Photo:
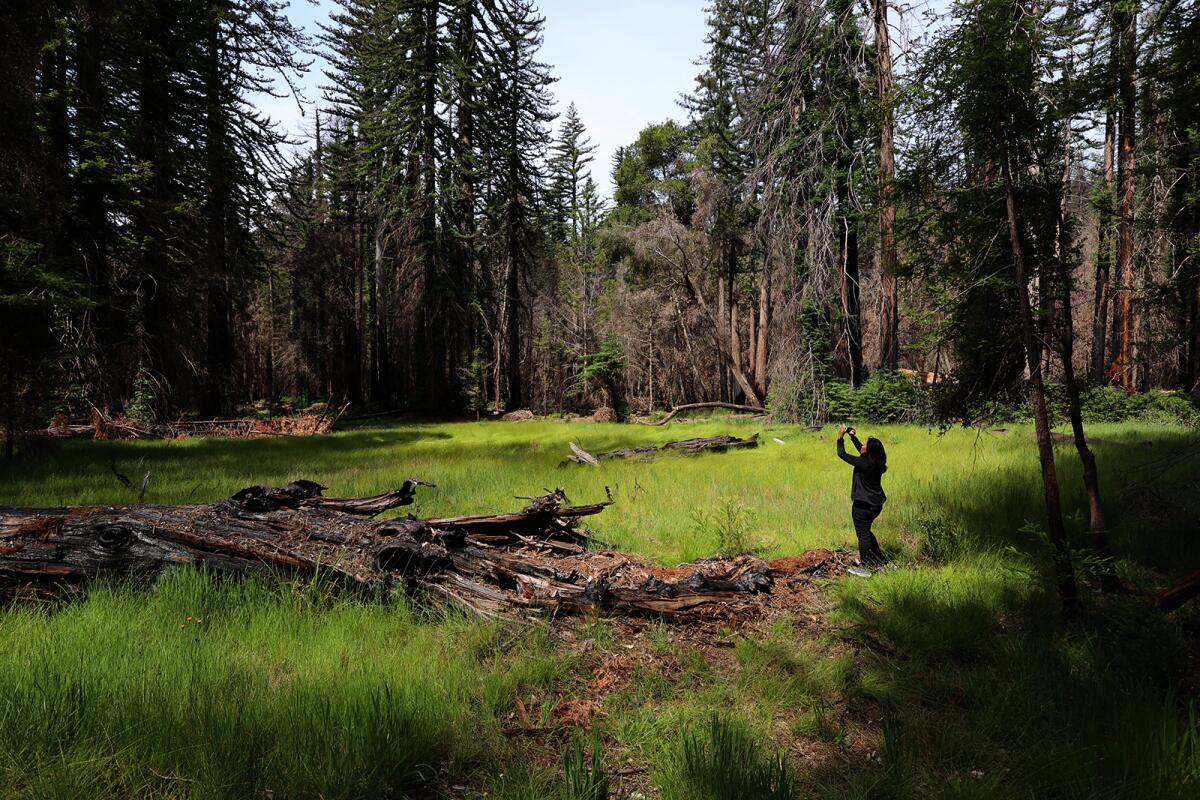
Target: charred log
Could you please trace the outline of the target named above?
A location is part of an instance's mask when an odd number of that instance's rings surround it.
[[[566,613],[584,610],[676,616],[721,615],[741,607],[762,607],[781,576],[807,575],[839,563],[828,550],[800,565],[797,559],[765,560],[751,556],[707,560],[672,568],[657,567],[620,553],[589,550],[589,536],[579,525],[581,519],[602,512],[609,502],[570,507],[561,491],[533,500],[520,512],[431,519],[368,519],[380,513],[412,503],[416,480],[393,492],[361,499],[322,498],[322,485],[299,480],[282,488],[249,487],[217,503],[175,506],[82,507],[47,509],[0,509],[0,594],[53,594],[101,576],[148,579],[180,564],[196,564],[221,573],[310,577],[320,574],[347,588],[376,590],[398,584],[417,596],[443,598],[479,614],[496,615],[532,610]]]
[[[732,449],[743,449],[758,447],[758,433],[747,439],[726,435],[669,442],[659,446],[651,445],[623,448],[594,455],[583,450],[572,442],[571,447],[572,453],[562,464],[572,463],[598,465],[600,461],[615,459],[643,457],[662,452],[681,452],[689,454],[697,454],[705,452],[725,452]]]

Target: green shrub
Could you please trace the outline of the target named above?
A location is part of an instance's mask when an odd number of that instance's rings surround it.
[[[834,381],[826,385],[826,401],[828,417],[831,420],[846,420],[855,417],[854,396],[848,383],[841,381]]]
[[[1108,423],[1117,423],[1126,421],[1137,415],[1138,411],[1135,405],[1136,396],[1114,387],[1094,387],[1081,397],[1081,412],[1085,422]]]
[[[767,750],[742,724],[730,718],[713,714],[708,725],[699,730],[687,729],[681,738],[675,761],[669,765],[659,784],[665,799],[670,800],[789,800],[795,796],[795,779],[784,754]]]
[[[1170,392],[1153,392],[1144,396],[1150,399],[1146,410],[1143,414],[1142,419],[1147,422],[1158,422],[1170,424],[1180,424],[1191,427],[1200,426],[1200,406],[1186,393],[1178,391]]]
[[[919,394],[920,390],[913,380],[901,373],[889,371],[880,371],[873,374],[853,396],[854,418],[876,423],[903,421],[915,419],[919,414]]]
[[[124,412],[126,417],[147,426],[153,426],[157,421],[157,415],[156,410],[158,401],[155,383],[149,370],[142,366],[136,374],[133,386],[133,393],[126,405]]]
[[[1085,422],[1104,423],[1116,423],[1135,421],[1164,424],[1193,426],[1200,425],[1200,407],[1185,393],[1176,391],[1170,392],[1155,391],[1131,394],[1115,387],[1094,387],[1081,396],[1081,412]]]

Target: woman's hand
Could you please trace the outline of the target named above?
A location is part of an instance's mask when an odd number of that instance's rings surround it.
[[[855,428],[851,427],[847,428],[846,427],[846,431],[849,435],[853,436],[856,436],[857,432]]]
[[[846,425],[842,424],[843,425],[839,425],[839,437],[843,437],[851,430]]]

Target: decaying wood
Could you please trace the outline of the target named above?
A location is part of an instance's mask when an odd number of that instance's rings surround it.
[[[368,517],[412,503],[416,480],[395,491],[369,498],[333,499],[320,496],[324,486],[301,480],[280,488],[249,487],[220,502],[198,505],[0,509],[0,595],[57,593],[99,576],[150,578],[179,564],[200,564],[222,573],[313,577],[319,573],[348,588],[377,589],[399,584],[417,596],[437,596],[481,615],[504,615],[519,611],[575,612],[580,610],[699,617],[732,613],[731,609],[764,607],[779,578],[812,574],[840,563],[830,550],[771,562],[751,556],[707,560],[672,568],[655,567],[623,553],[588,550],[589,538],[578,522],[605,509],[609,502],[569,507],[561,491],[533,500],[520,512],[420,520],[412,518],[373,520]]]
[[[639,421],[641,424],[653,426],[664,426],[674,418],[679,413],[690,410],[718,408],[757,415],[765,415],[767,410],[758,406],[744,405],[722,402],[702,402],[676,406],[661,420],[651,422]]]
[[[60,419],[47,428],[22,432],[22,436],[29,438],[86,438],[107,440],[114,439],[172,439],[189,436],[228,437],[238,438],[324,434],[332,430],[348,408],[348,403],[337,410],[327,409],[319,414],[302,414],[277,416],[270,419],[237,419],[177,420],[147,425],[130,420],[112,417],[93,407],[90,424],[72,424]]]
[[[577,463],[598,466],[600,461],[613,459],[646,456],[660,452],[682,452],[692,454],[707,452],[724,452],[730,449],[754,448],[758,446],[758,433],[747,439],[726,435],[669,442],[660,446],[646,445],[619,449],[594,455],[571,443],[572,453],[562,464]]]
[[[724,452],[730,449],[754,448],[758,446],[758,433],[747,439],[725,435],[705,438],[696,438],[664,444],[661,449],[665,451],[681,451],[690,453],[709,452]]]

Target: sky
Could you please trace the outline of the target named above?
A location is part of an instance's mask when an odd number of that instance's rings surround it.
[[[552,88],[560,114],[573,101],[595,147],[593,176],[604,195],[612,194],[611,165],[614,150],[633,141],[644,126],[670,118],[683,119],[684,113],[677,101],[682,94],[691,91],[700,68],[694,63],[705,53],[705,0],[540,0],[539,11],[546,18],[541,59],[558,79]],[[323,63],[319,59],[299,85],[306,101],[303,115],[294,98],[266,98],[261,109],[295,135],[310,135],[313,127],[313,103],[320,97]],[[319,23],[327,20],[333,4],[328,0],[291,0],[288,16],[315,38]]]

